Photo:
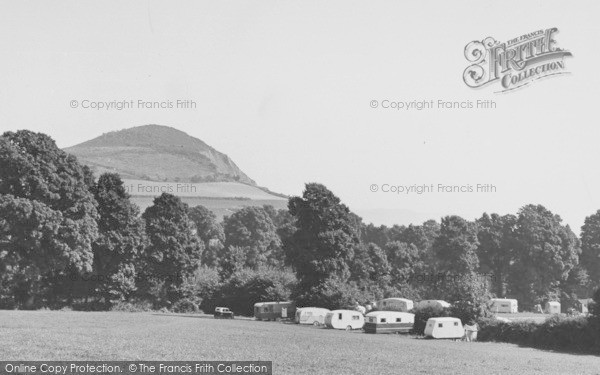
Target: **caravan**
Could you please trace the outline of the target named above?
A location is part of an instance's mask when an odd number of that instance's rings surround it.
[[[410,313],[393,311],[375,311],[367,314],[365,318],[364,331],[367,333],[408,333],[413,328],[414,322],[414,314]]]
[[[295,322],[299,324],[311,324],[316,326],[325,325],[325,317],[330,311],[329,309],[314,307],[305,307],[296,309]]]
[[[408,299],[402,298],[386,298],[377,302],[378,310],[383,311],[392,311],[407,312],[413,309],[414,305],[413,301]]]
[[[447,308],[451,306],[448,302],[441,300],[424,300],[417,303],[417,308],[422,309],[427,307],[438,308],[438,309]]]
[[[515,299],[495,298],[491,300],[490,310],[495,313],[518,313],[518,301]]]
[[[465,331],[463,327],[460,319],[451,317],[434,317],[436,318],[431,318],[427,321],[426,326],[424,333],[426,337],[431,337],[437,339],[461,339],[465,335]]]
[[[344,329],[348,331],[356,329],[362,329],[364,324],[364,316],[360,312],[351,310],[335,310],[328,313],[325,318],[325,324],[328,328],[339,329]]]
[[[257,320],[271,320],[288,319],[294,317],[296,309],[294,302],[287,301],[283,302],[262,302],[254,304],[254,315]]]
[[[547,301],[545,305],[545,313],[548,314],[560,314],[561,312],[561,306],[560,302],[556,301]]]

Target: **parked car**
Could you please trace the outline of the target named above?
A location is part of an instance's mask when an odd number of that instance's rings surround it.
[[[214,314],[214,318],[219,319],[231,319],[235,318],[233,313],[229,308],[225,307],[216,307],[215,310]]]

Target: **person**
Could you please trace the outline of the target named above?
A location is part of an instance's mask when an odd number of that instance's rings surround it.
[[[365,307],[361,306],[357,301],[356,304],[354,308],[355,311],[357,311],[361,312],[361,314],[365,315],[366,311]]]

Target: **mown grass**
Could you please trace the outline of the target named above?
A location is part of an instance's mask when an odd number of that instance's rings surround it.
[[[215,320],[207,316],[169,315],[146,313],[99,313],[38,311],[34,312],[0,311],[0,358],[8,360],[273,360],[275,374],[398,374],[402,373],[421,374],[600,374],[600,358],[595,356],[580,356],[519,347],[511,344],[443,341],[419,339],[400,335],[375,335],[272,322],[261,322],[250,320]]]

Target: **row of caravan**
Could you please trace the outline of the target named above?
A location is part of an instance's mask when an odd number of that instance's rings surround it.
[[[306,307],[297,309],[295,322],[301,324],[309,324],[318,326],[323,325],[329,328],[347,330],[356,330],[363,329],[368,333],[407,333],[413,328],[414,322],[414,314],[402,312],[390,311],[374,311],[364,315],[358,311],[352,310],[335,310],[331,311],[327,309],[315,307]]]
[[[360,312],[355,310],[335,310],[331,311],[325,308],[313,307],[296,308],[293,302],[276,302],[256,303],[255,308],[255,317],[259,320],[274,320],[282,318],[290,318],[294,316],[295,323],[308,325],[323,326],[330,328],[350,331],[363,329],[365,333],[408,333],[414,327],[414,314],[400,311],[372,311],[364,315]],[[461,338],[465,332],[460,319],[448,317],[430,318],[426,325],[425,336],[435,338]],[[445,301],[423,301],[428,306],[436,306]]]
[[[297,321],[303,324],[325,324],[324,317],[329,310],[315,307],[302,309],[303,312],[297,315],[300,309],[296,309],[295,303],[290,301],[282,302],[263,302],[254,304],[254,315],[257,320],[293,319],[295,316]],[[412,300],[401,298],[385,298],[367,306],[367,308],[357,309],[357,311],[367,313],[373,310],[380,311],[391,311],[407,313],[415,308],[424,308],[428,307],[437,308],[447,308],[451,306],[448,302],[441,300],[424,300],[414,304]],[[518,302],[514,299],[501,299],[497,298],[491,300],[490,310],[495,313],[518,313]],[[556,313],[550,308],[554,308],[560,312],[560,304],[556,303],[558,307],[550,306],[549,313]]]
[[[296,322],[300,324],[311,324],[318,325],[323,324],[329,328],[345,330],[349,331],[363,329],[365,333],[409,333],[413,328],[415,315],[411,313],[392,311],[374,311],[369,313],[364,316],[359,312],[352,310],[338,310],[330,311],[326,309],[312,307],[297,309]],[[460,319],[451,317],[436,317],[428,319],[424,333],[425,336],[437,339],[461,339],[465,334],[465,330]]]

